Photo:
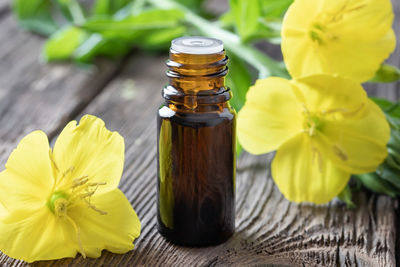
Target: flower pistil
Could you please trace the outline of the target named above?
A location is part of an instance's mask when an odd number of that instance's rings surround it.
[[[90,198],[94,195],[97,190],[99,186],[106,185],[106,182],[98,182],[94,183],[90,182],[88,175],[85,175],[78,178],[73,179],[71,182],[64,185],[60,188],[54,191],[51,195],[48,200],[47,205],[51,212],[55,214],[57,218],[65,219],[70,222],[76,232],[77,238],[81,253],[85,258],[86,256],[82,244],[80,236],[80,228],[70,216],[68,216],[68,210],[82,201],[90,208],[102,215],[106,215],[106,212],[98,208],[90,202]],[[60,181],[73,172],[75,166],[72,166],[62,173]],[[52,160],[55,170],[59,173],[60,171],[56,164],[54,160]]]

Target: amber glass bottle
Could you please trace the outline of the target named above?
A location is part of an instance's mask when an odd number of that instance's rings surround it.
[[[158,172],[157,195],[157,215],[159,232],[172,242],[183,245],[205,246],[222,243],[234,233],[235,223],[235,180],[236,158],[235,146],[236,138],[236,114],[227,101],[231,98],[231,93],[225,85],[225,76],[227,72],[227,58],[221,41],[214,39],[202,37],[183,37],[173,40],[170,52],[170,58],[167,63],[169,83],[161,92],[166,104],[159,109],[158,116]]]

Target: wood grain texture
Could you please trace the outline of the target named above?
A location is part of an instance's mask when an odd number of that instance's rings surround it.
[[[4,156],[8,155],[12,146],[25,134],[36,129],[42,129],[51,136],[66,122],[83,108],[95,97],[114,76],[119,68],[119,64],[113,64],[109,62],[100,62],[96,68],[83,70],[69,64],[48,65],[39,63],[39,57],[43,43],[42,38],[23,31],[17,28],[14,18],[9,14],[0,19],[0,41],[1,45],[0,54],[0,123],[1,127],[0,136],[1,145],[0,150],[0,158],[4,161]]]
[[[361,193],[354,197],[358,210],[350,210],[335,200],[324,206],[290,203],[284,199],[270,177],[269,166],[272,154],[257,157],[245,153],[238,161],[236,233],[233,238],[220,246],[201,248],[191,248],[175,246],[160,236],[155,228],[156,160],[156,111],[161,101],[160,92],[166,80],[163,74],[166,68],[164,64],[165,57],[136,55],[129,59],[119,74],[118,67],[102,66],[89,74],[67,65],[38,65],[37,57],[41,44],[40,38],[18,31],[10,16],[4,16],[1,21],[0,36],[2,47],[0,51],[0,143],[0,164],[4,164],[10,150],[22,136],[34,129],[42,129],[54,137],[63,125],[71,118],[79,119],[83,114],[94,114],[104,119],[109,130],[117,130],[125,137],[126,147],[125,169],[120,188],[127,196],[142,222],[142,234],[135,243],[136,249],[122,256],[106,252],[98,259],[84,259],[80,257],[55,261],[39,262],[32,265],[41,266],[261,266],[278,265],[301,266],[395,266],[396,216],[399,202],[388,197]],[[383,95],[391,98],[400,96],[399,83],[378,87],[392,93]],[[0,255],[0,264],[7,266],[30,266],[25,263]],[[393,64],[400,66],[400,53],[398,50],[391,58]]]

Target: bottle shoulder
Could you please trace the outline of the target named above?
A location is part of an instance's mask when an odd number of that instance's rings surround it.
[[[228,123],[236,121],[236,113],[234,109],[230,107],[223,108],[221,111],[216,112],[181,112],[172,110],[168,106],[164,105],[159,108],[158,113],[158,118],[161,120],[169,120],[172,122],[177,123],[183,125],[188,125],[196,127],[209,126],[213,126],[217,125],[221,123]]]

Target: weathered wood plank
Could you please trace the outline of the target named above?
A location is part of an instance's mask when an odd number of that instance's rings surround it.
[[[7,13],[9,12],[10,8],[10,2],[7,0],[0,0],[0,17],[1,17]]]
[[[0,42],[2,46],[0,53],[0,125],[2,125],[0,133],[0,158],[4,159],[13,145],[25,134],[36,129],[42,129],[51,135],[72,116],[77,113],[94,97],[98,94],[115,74],[121,64],[112,64],[108,62],[100,62],[98,66],[91,69],[83,70],[69,64],[50,65],[39,63],[39,56],[43,42],[40,37],[24,32],[17,28],[14,18],[9,14],[1,19],[0,36]]]

